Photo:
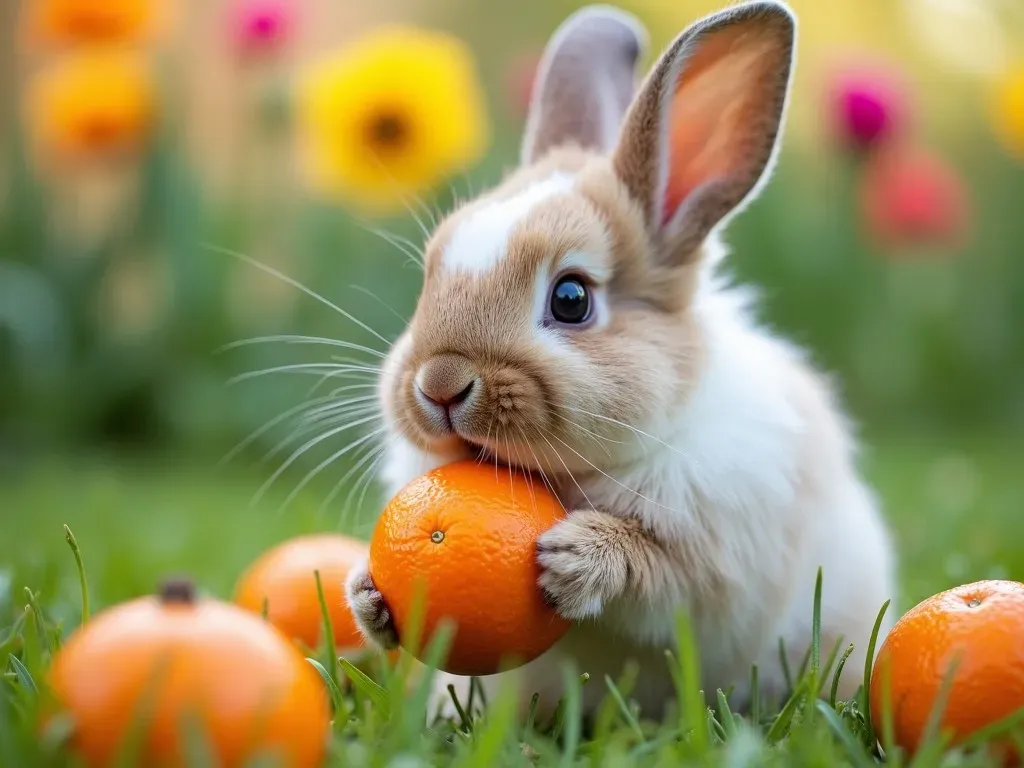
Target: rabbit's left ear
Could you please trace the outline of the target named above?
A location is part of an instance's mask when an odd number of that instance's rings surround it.
[[[521,150],[521,161],[525,164],[538,160],[550,150],[561,146],[574,145],[584,149],[607,152],[614,146],[623,116],[633,97],[636,66],[646,47],[647,33],[635,17],[614,7],[592,4],[577,11],[568,17],[552,36],[539,63]]]
[[[707,235],[756,191],[774,159],[789,89],[794,56],[795,18],[786,6],[772,0],[763,0],[738,6],[703,19],[682,33],[655,65],[626,115],[613,159],[615,171],[646,215],[658,262],[666,266],[684,264],[694,259]]]

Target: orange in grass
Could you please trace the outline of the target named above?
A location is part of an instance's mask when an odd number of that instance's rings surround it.
[[[288,636],[311,649],[317,648],[321,639],[323,626],[322,613],[316,587],[315,571],[319,571],[324,597],[331,620],[335,647],[339,653],[361,649],[365,644],[347,604],[344,592],[344,582],[351,567],[367,557],[367,543],[337,534],[312,534],[291,539],[271,548],[251,564],[238,581],[234,599],[237,604],[251,611],[261,613],[266,602],[268,620]]]
[[[313,768],[322,765],[330,734],[330,707],[324,683],[296,647],[276,629],[240,607],[197,595],[189,582],[175,581],[166,583],[158,596],[143,597],[106,609],[73,633],[55,656],[48,672],[49,689],[55,697],[44,709],[43,723],[59,713],[71,717],[70,749],[88,768],[105,768],[119,763],[118,756],[134,729],[139,728],[138,765],[177,767],[189,766],[189,727],[198,726],[210,749],[213,764],[227,768],[241,768],[271,757],[283,768]]]
[[[890,706],[894,741],[911,755],[921,744],[924,730],[951,664],[957,660],[939,730],[950,730],[955,744],[987,725],[994,724],[1024,707],[1024,583],[1002,580],[989,580],[963,585],[928,598],[906,613],[890,631],[878,653],[871,677],[870,706],[877,733],[883,734],[884,706]],[[994,745],[1011,763],[1018,758],[1008,741]],[[884,704],[887,682],[889,704]]]
[[[455,633],[444,670],[461,675],[488,675],[534,659],[550,648],[570,626],[547,605],[537,584],[536,540],[565,515],[561,504],[540,481],[520,473],[468,460],[440,467],[412,481],[391,500],[378,520],[370,545],[369,572],[394,618],[400,642],[408,642],[417,599],[422,599],[422,648],[446,617],[455,623]]]

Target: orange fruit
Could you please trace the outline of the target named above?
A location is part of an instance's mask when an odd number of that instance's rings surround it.
[[[570,626],[547,605],[537,584],[536,540],[565,515],[556,497],[530,476],[468,460],[440,467],[412,481],[391,500],[378,520],[370,545],[369,573],[394,618],[400,642],[408,641],[416,600],[422,599],[422,648],[446,617],[455,623],[455,633],[444,670],[461,675],[486,675],[532,660],[550,648]],[[415,656],[419,649],[403,646]]]
[[[323,624],[314,571],[318,570],[333,629],[335,647],[339,653],[362,648],[365,644],[348,607],[344,591],[344,582],[351,567],[367,557],[367,543],[337,534],[313,534],[288,540],[267,551],[251,564],[238,581],[234,599],[237,604],[253,612],[261,613],[266,600],[268,620],[290,637],[311,649],[317,648],[321,639]]]
[[[884,690],[887,677],[895,742],[911,754],[920,746],[925,726],[954,658],[957,662],[940,728],[952,731],[954,743],[1024,707],[1024,583],[1001,580],[989,580],[963,585],[930,597],[913,608],[896,623],[881,646],[872,671],[870,698],[871,715],[877,732],[882,734]],[[1010,745],[997,745],[997,749],[1008,750]]]
[[[74,633],[55,656],[48,674],[55,700],[47,715],[68,714],[74,726],[70,746],[88,767],[112,766],[128,735],[144,723],[136,757],[139,765],[188,766],[189,725],[196,724],[211,750],[214,764],[228,768],[250,765],[257,756],[274,756],[282,768],[316,768],[323,760],[330,733],[330,709],[323,681],[294,645],[273,626],[237,606],[211,599],[197,599],[187,581],[167,583],[159,597],[144,597],[107,609]]]

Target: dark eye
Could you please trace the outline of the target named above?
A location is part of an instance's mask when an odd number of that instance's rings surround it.
[[[580,278],[573,276],[567,276],[558,280],[553,289],[550,308],[553,318],[560,323],[571,324],[577,324],[585,322],[590,316],[590,297],[587,287]]]

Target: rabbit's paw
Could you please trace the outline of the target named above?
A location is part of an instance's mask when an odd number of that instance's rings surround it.
[[[355,618],[357,626],[370,642],[387,650],[398,648],[398,637],[393,618],[380,592],[372,580],[365,564],[352,568],[346,581],[345,588],[348,604]]]

